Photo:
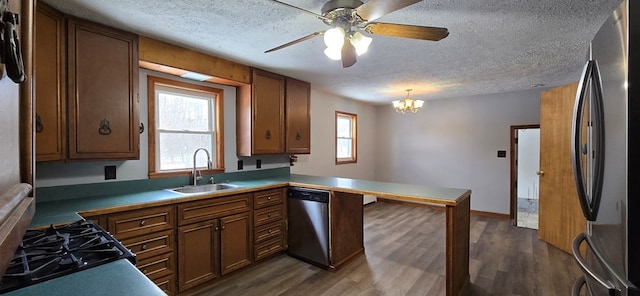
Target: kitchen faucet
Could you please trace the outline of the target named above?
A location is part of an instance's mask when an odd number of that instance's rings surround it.
[[[212,169],[212,165],[210,155],[208,151],[204,148],[200,148],[196,149],[193,155],[193,169],[192,173],[193,177],[193,185],[195,186],[197,185],[197,181],[202,179],[201,173],[197,170],[196,165],[196,156],[198,152],[202,150],[206,153],[207,159],[207,169],[210,170]]]

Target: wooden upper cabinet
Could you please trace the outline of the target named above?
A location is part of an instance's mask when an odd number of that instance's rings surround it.
[[[284,102],[285,104],[285,78],[280,75],[257,69],[253,69],[251,85],[243,86],[239,87],[237,98],[237,154],[240,156],[245,156],[271,154],[285,154]]]
[[[138,80],[138,43],[136,35],[75,18],[69,18],[67,35],[68,61],[68,71],[69,159],[139,159]]]
[[[36,22],[35,31],[35,54],[37,65],[34,71],[36,110],[35,134],[36,148],[36,161],[63,161],[66,157],[66,96],[65,79],[66,75],[65,68],[66,64],[65,59],[66,50],[65,39],[65,20],[64,15],[39,2],[38,1],[35,16]]]
[[[310,83],[290,78],[286,78],[286,154],[310,154]]]
[[[236,107],[237,115],[237,156],[243,156],[274,154],[310,154],[310,84],[308,83],[258,69],[252,69],[252,84],[238,87]]]

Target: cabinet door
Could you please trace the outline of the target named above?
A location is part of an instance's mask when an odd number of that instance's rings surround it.
[[[218,270],[219,260],[219,235],[218,237],[219,229],[217,220],[203,222],[187,225],[178,228],[178,269],[179,293],[188,289],[216,278],[219,276]]]
[[[255,69],[253,77],[253,94],[252,111],[253,115],[252,132],[252,154],[281,154],[285,152],[284,125],[284,96],[285,92],[284,85],[284,77],[279,75]]]
[[[310,154],[310,84],[306,82],[301,81],[290,78],[286,78],[286,154]]]
[[[68,99],[69,115],[69,159],[139,159],[138,104],[137,98],[138,86],[138,53],[137,36],[132,34],[85,21],[69,18],[68,27],[68,83],[69,95]]]
[[[224,217],[220,219],[221,231],[220,233],[221,237],[221,276],[230,272],[251,264],[252,262],[252,248],[250,212]]]
[[[35,51],[37,66],[34,70],[35,81],[36,119],[35,127],[36,133],[35,139],[36,143],[36,162],[65,160],[66,155],[66,103],[65,105],[66,95],[65,81],[66,77],[65,64],[65,35],[64,16],[46,5],[38,2],[35,16],[36,20]]]

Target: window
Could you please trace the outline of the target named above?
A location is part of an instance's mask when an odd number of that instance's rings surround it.
[[[336,111],[336,164],[354,163],[357,162],[357,136],[356,138],[357,115],[338,111]]]
[[[204,170],[203,173],[224,172],[223,137],[223,90],[205,86],[176,81],[152,76],[148,76],[149,156],[149,172],[150,178],[162,176],[177,176],[190,174],[193,167],[193,155],[197,148],[204,148],[211,154],[212,170]],[[196,167],[206,169],[207,165],[206,153],[198,152],[196,162]]]

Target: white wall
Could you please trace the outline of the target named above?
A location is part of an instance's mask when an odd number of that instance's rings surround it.
[[[377,107],[377,121],[378,147],[376,161],[376,179],[382,181],[472,189],[471,209],[481,211],[508,214],[510,209],[509,186],[509,168],[510,125],[539,124],[539,94],[541,90],[528,90],[526,91],[435,100],[427,100],[422,110],[414,114],[399,114],[387,106]],[[497,158],[497,150],[507,150],[507,158]]]
[[[36,169],[36,186],[41,187],[104,182],[109,182],[104,180],[104,165],[117,165],[117,179],[108,181],[140,180],[148,178],[148,129],[140,137],[140,160],[59,163],[38,163]],[[140,121],[144,123],[145,127],[148,127],[147,104],[147,75],[151,75],[224,89],[224,122],[225,164],[226,172],[232,172],[237,171],[236,138],[236,88],[234,87],[190,80],[148,70],[140,69],[139,83],[140,99],[139,107]],[[255,159],[262,159],[262,169],[264,169],[289,166],[288,157],[284,156],[262,156],[258,157],[242,157],[244,164],[244,170],[255,170]]]
[[[2,64],[0,64],[0,137],[1,141],[0,146],[0,195],[7,191],[20,182],[20,167],[19,162],[20,158],[19,143],[19,85],[14,83],[11,79],[7,77]]]
[[[539,199],[539,176],[535,173],[539,170],[540,148],[540,128],[532,128],[530,129],[522,129],[518,130],[518,153],[517,157],[518,161],[517,184],[517,198],[534,199]]]
[[[298,155],[298,162],[291,169],[291,173],[325,176],[331,176],[375,180],[377,146],[379,144],[377,140],[378,130],[376,126],[376,106],[369,104],[340,97],[313,89],[312,82],[311,99],[311,155]],[[335,160],[335,111],[340,111],[357,114],[357,163],[336,165]]]

